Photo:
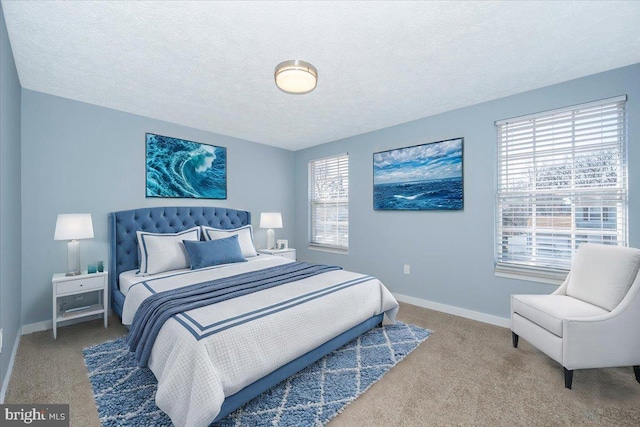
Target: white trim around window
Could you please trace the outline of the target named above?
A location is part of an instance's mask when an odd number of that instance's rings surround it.
[[[348,153],[309,161],[308,180],[309,188],[309,249],[341,253],[347,253],[349,244],[349,170]]]
[[[628,245],[628,201],[626,95],[561,109],[496,122],[497,134],[497,173],[495,257],[496,275],[552,283],[560,282],[569,269],[573,255],[580,243],[586,242],[624,246]]]

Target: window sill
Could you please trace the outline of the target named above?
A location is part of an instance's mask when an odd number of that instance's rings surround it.
[[[314,245],[308,245],[307,249],[315,251],[331,253],[344,255],[348,255],[348,249],[341,249],[337,248],[320,246]]]
[[[496,277],[501,277],[548,284],[559,286],[563,283],[567,276],[568,272],[563,273],[559,272],[543,271],[536,271],[538,270],[528,271],[525,269],[500,266],[496,266],[494,272]]]

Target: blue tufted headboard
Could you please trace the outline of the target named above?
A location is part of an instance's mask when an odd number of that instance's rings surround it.
[[[251,223],[251,215],[248,211],[211,207],[154,207],[114,212],[109,214],[109,285],[111,293],[111,309],[121,317],[125,297],[119,289],[118,280],[120,273],[138,268],[138,254],[137,231],[142,231],[168,233],[178,232],[199,225],[204,225],[222,229],[231,229],[240,227]]]

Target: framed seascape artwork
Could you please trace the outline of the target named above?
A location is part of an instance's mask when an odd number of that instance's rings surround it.
[[[463,138],[447,140],[380,152],[373,154],[373,202],[375,210],[463,210]]]
[[[179,139],[170,137],[146,133],[146,197],[174,198],[227,199],[227,175],[226,148]]]

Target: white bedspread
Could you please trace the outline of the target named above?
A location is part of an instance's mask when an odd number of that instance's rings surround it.
[[[340,270],[326,273],[187,312],[170,319],[162,328],[155,343],[148,365],[158,379],[157,406],[170,416],[175,425],[206,426],[218,415],[224,399],[278,368],[375,315],[385,312],[384,323],[389,324],[395,321],[398,305],[391,293],[375,278],[356,273]],[[129,286],[123,310],[123,324],[130,324],[139,305],[153,293],[291,262],[284,258],[261,255],[246,262],[215,268],[192,271],[182,271],[160,277],[153,276],[139,277],[139,282]]]
[[[130,287],[146,279],[152,278],[154,279],[167,276],[174,275],[178,272],[190,272],[190,269],[184,269],[182,270],[178,270],[167,272],[161,273],[151,276],[141,277],[138,273],[137,275],[138,270],[131,270],[123,272],[119,275],[119,279],[118,284],[120,291],[126,296]]]

